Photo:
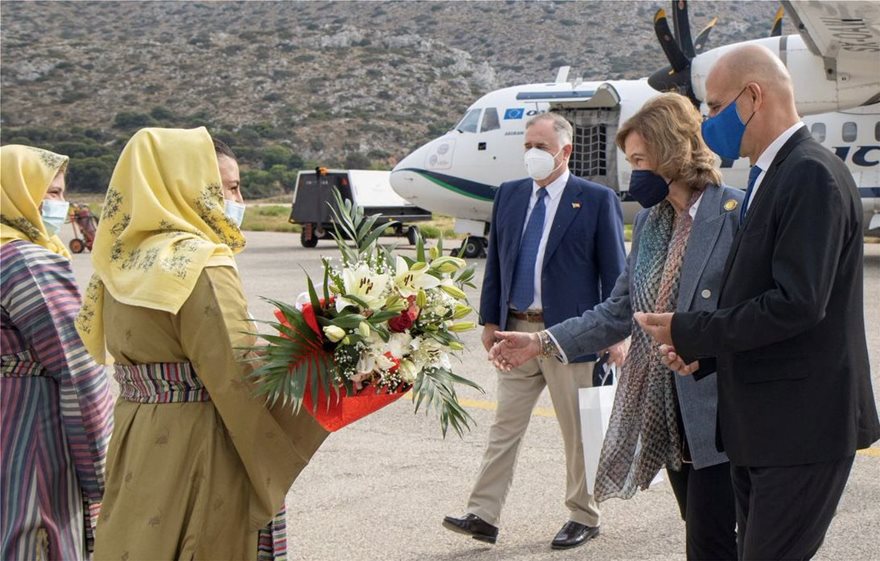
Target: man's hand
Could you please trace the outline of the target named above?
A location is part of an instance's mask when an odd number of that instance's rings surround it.
[[[541,350],[540,340],[537,333],[509,332],[497,331],[494,336],[499,340],[491,349],[489,355],[489,360],[493,362],[494,366],[500,370],[507,371],[520,366],[539,355]]]
[[[484,326],[481,337],[482,343],[486,351],[490,351],[496,340],[495,337],[496,332],[499,330],[499,325],[495,324],[487,323]]]
[[[672,346],[673,344],[671,333],[671,324],[674,313],[664,313],[658,314],[652,313],[636,312],[634,317],[641,327],[658,343]]]
[[[662,363],[672,370],[682,375],[691,375],[699,369],[700,364],[698,360],[687,365],[677,354],[672,346],[664,344],[660,346],[661,358]]]
[[[601,357],[606,353],[610,354],[606,362],[610,366],[616,366],[621,369],[625,361],[627,350],[627,346],[625,340],[618,343],[613,345],[612,345],[597,354]]]

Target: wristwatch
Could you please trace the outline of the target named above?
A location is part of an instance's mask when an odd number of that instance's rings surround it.
[[[537,333],[540,345],[540,351],[539,355],[544,358],[548,358],[558,356],[559,350],[557,346],[546,330],[542,330]]]

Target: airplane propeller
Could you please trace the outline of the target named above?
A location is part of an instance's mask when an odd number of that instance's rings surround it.
[[[780,7],[776,13],[774,19],[774,20],[769,37],[776,37],[781,36],[783,19],[784,13],[784,8]]]
[[[654,28],[662,49],[671,65],[653,73],[648,79],[649,84],[658,91],[675,91],[689,97],[693,103],[700,104],[693,92],[691,81],[690,62],[706,45],[710,32],[717,22],[715,17],[698,35],[696,41],[692,41],[686,0],[678,0],[672,2],[672,16],[675,33],[671,32],[665,9],[660,8],[656,13],[654,19]]]

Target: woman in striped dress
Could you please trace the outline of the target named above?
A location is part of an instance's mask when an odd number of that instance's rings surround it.
[[[276,516],[293,481],[327,434],[307,413],[294,417],[288,408],[268,409],[248,379],[252,366],[241,362],[240,349],[255,344],[234,256],[246,245],[239,227],[242,208],[237,164],[227,148],[215,144],[205,128],[189,130],[142,129],[124,147],[111,179],[93,249],[95,273],[76,325],[88,349],[102,362],[105,350],[113,357],[120,394],[115,410],[116,424],[108,456],[108,477],[95,548],[96,560],[249,559],[280,559],[286,556],[284,521]]]
[[[3,559],[29,560],[40,559],[84,560],[91,548],[92,517],[103,495],[106,446],[112,427],[112,402],[104,369],[91,359],[73,325],[80,306],[80,298],[64,245],[54,233],[63,222],[68,209],[63,201],[66,157],[31,147],[11,145],[0,148],[0,299],[0,401],[2,405],[2,459],[0,463],[2,506],[0,513],[0,554]]]

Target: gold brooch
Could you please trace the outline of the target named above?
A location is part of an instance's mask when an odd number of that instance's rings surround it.
[[[581,207],[581,203],[579,202],[572,202],[571,205],[573,209],[578,209]]]
[[[731,211],[737,208],[738,204],[738,202],[734,199],[729,199],[724,203],[723,208],[727,211]]]

